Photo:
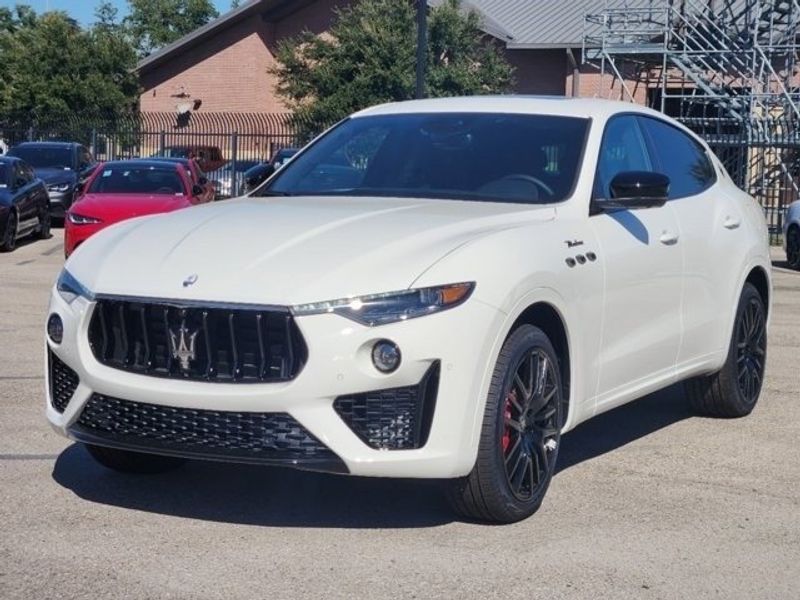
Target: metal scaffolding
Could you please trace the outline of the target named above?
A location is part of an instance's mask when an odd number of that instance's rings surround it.
[[[800,0],[633,0],[615,4],[586,15],[582,60],[603,73],[601,95],[645,103],[673,116],[704,137],[723,161],[735,182],[760,200],[769,220],[773,241],[777,241],[785,204],[800,198],[800,43]]]

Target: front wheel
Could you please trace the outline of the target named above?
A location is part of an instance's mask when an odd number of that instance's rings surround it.
[[[792,225],[787,232],[786,249],[787,262],[791,268],[800,270],[800,226]]]
[[[685,388],[690,404],[694,411],[702,415],[729,418],[746,416],[753,410],[759,398],[763,383],[767,349],[766,308],[760,294],[752,284],[746,283],[741,294],[738,306],[727,358],[721,370],[711,375],[693,378],[685,383]]]
[[[49,207],[46,206],[40,213],[39,218],[39,228],[36,233],[36,239],[45,240],[51,238],[51,233],[52,219]]]
[[[495,367],[485,409],[481,436],[476,464],[469,476],[450,482],[449,497],[456,512],[470,519],[503,523],[519,521],[533,514],[540,507],[554,472],[560,441],[562,418],[562,387],[557,357],[550,340],[540,329],[530,325],[523,325],[515,330],[505,342]]]
[[[7,218],[6,227],[2,239],[0,239],[0,252],[12,252],[16,247],[17,229],[18,225],[17,214],[15,210],[11,210]]]

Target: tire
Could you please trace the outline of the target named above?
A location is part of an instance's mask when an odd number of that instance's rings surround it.
[[[476,463],[469,475],[449,482],[448,496],[454,511],[469,519],[499,523],[511,523],[527,518],[540,507],[553,475],[559,447],[562,418],[562,387],[557,356],[550,341],[540,329],[530,325],[523,325],[512,332],[504,344],[494,370],[485,408],[481,435]]]
[[[694,378],[685,382],[685,389],[691,408],[700,415],[724,418],[742,417],[751,413],[757,403],[762,387],[767,354],[766,310],[761,296],[752,284],[746,283],[741,294],[737,310],[727,358],[721,370],[711,375]]]
[[[6,223],[6,227],[1,240],[0,238],[0,252],[12,252],[16,247],[16,238],[18,222],[16,211],[12,209],[9,213]]]
[[[800,226],[793,225],[787,230],[786,250],[787,262],[790,268],[800,270]]]
[[[39,228],[35,235],[36,238],[42,240],[50,239],[51,235],[52,218],[50,212],[49,207],[45,207],[39,216],[40,222]]]
[[[93,459],[103,466],[112,470],[125,473],[152,474],[166,472],[182,466],[186,461],[185,459],[130,451],[98,446],[90,444],[83,444]]]

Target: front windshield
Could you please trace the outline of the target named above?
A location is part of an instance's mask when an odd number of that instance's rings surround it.
[[[523,203],[549,203],[563,201],[570,195],[578,174],[588,125],[588,119],[556,116],[488,113],[400,114],[351,118],[335,128],[290,163],[267,185],[256,191],[254,195],[356,195],[455,199]]]
[[[105,165],[90,185],[87,193],[102,194],[136,194],[159,195],[185,195],[183,184],[176,170],[163,168],[125,165],[113,166]]]
[[[8,154],[24,160],[35,168],[55,168],[70,169],[73,167],[72,160],[72,153],[69,148],[47,147],[15,147]]]

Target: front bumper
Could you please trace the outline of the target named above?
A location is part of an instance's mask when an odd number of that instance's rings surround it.
[[[48,190],[48,194],[50,199],[50,211],[52,217],[60,218],[64,218],[68,209],[70,208],[73,198],[73,191],[71,190],[64,192],[59,192]]]
[[[47,349],[76,372],[79,382],[63,412],[56,411],[49,397],[46,406],[48,420],[59,433],[80,441],[92,442],[75,427],[94,394],[144,405],[188,410],[287,415],[332,453],[345,468],[296,461],[272,461],[276,464],[370,476],[430,478],[451,478],[465,475],[472,469],[477,451],[476,425],[480,420],[489,379],[492,348],[504,317],[499,311],[474,299],[443,313],[375,328],[365,327],[336,315],[315,315],[296,319],[308,349],[308,362],[296,378],[288,382],[257,384],[216,383],[172,380],[131,373],[104,366],[96,360],[88,343],[88,328],[94,304],[80,297],[69,306],[55,291],[51,294],[50,312],[58,313],[64,322],[64,340],[59,346],[46,339]],[[413,387],[423,382],[433,366],[439,369],[438,388],[426,442],[421,448],[396,450],[376,449],[354,431],[335,406],[336,400],[378,390]],[[399,345],[403,354],[402,365],[389,375],[378,372],[371,363],[371,347],[380,339],[390,339]],[[193,455],[190,451],[138,448],[161,454]],[[247,463],[246,456],[231,459]]]

